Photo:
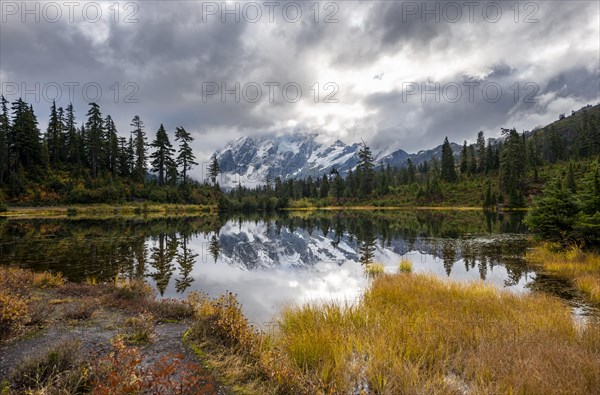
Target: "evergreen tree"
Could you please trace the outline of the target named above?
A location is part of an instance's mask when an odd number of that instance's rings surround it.
[[[358,153],[359,161],[357,165],[356,172],[359,178],[359,185],[361,197],[369,197],[373,189],[374,167],[374,163],[373,156],[370,149],[363,140],[362,146]]]
[[[526,169],[525,150],[523,139],[519,135],[515,129],[511,130],[503,129],[503,133],[506,137],[500,156],[500,187],[502,192],[509,196],[508,206],[519,207],[523,205],[524,178]]]
[[[465,140],[462,148],[460,160],[460,169],[461,175],[463,175],[467,174],[469,168],[468,155],[468,151],[467,144],[466,140]]]
[[[544,188],[542,195],[535,199],[533,207],[526,216],[525,221],[528,227],[545,238],[551,240],[566,243],[573,229],[578,208],[571,192],[564,188],[559,177],[549,181]]]
[[[80,164],[81,160],[80,155],[80,151],[78,133],[76,127],[76,125],[73,105],[69,104],[66,109],[65,124],[65,143],[66,159],[68,163],[73,164]]]
[[[493,206],[493,201],[492,197],[493,195],[491,187],[491,184],[488,180],[487,184],[487,188],[486,191],[484,195],[483,204],[484,209],[488,208]]]
[[[88,155],[91,168],[92,179],[97,177],[99,168],[106,152],[104,134],[105,136],[105,128],[99,106],[95,103],[90,103],[90,108],[87,114],[88,119],[85,124],[87,136],[87,155]]]
[[[415,168],[413,163],[411,159],[409,157],[407,160],[407,171],[408,181],[410,184],[414,183],[416,179]]]
[[[10,128],[11,128],[7,104],[9,102],[2,96],[0,96],[0,170],[0,185],[4,184],[8,178],[10,166],[10,155],[9,142]]]
[[[42,164],[42,145],[37,120],[32,108],[25,102],[20,99],[12,104],[13,115],[12,126],[9,133],[9,143],[12,147],[15,161],[12,165],[14,169],[22,165],[25,172],[30,172],[32,176],[37,172]]]
[[[570,190],[574,195],[577,191],[577,187],[575,179],[573,164],[570,160],[568,171],[567,170],[566,182],[565,184],[569,191]]]
[[[117,167],[119,176],[126,178],[129,178],[131,175],[130,150],[130,145],[125,137],[118,137],[118,146]]]
[[[175,134],[175,140],[179,142],[179,146],[178,155],[176,160],[177,164],[181,169],[182,180],[185,185],[187,182],[187,175],[192,166],[199,164],[195,160],[195,156],[191,147],[190,148],[190,143],[194,140],[192,136],[182,127],[177,127]]]
[[[208,172],[209,177],[213,185],[216,185],[216,181],[219,173],[221,172],[220,166],[217,160],[215,155],[212,156],[211,164],[209,165]],[[268,173],[265,182],[268,188],[270,182],[268,178]]]
[[[62,150],[62,124],[57,111],[55,102],[53,101],[51,108],[50,118],[49,120],[45,138],[48,150],[50,164],[54,167],[56,167],[60,161]]]
[[[107,149],[106,150],[107,160],[106,160],[108,167],[109,171],[114,174],[119,174],[119,162],[120,158],[119,153],[119,142],[118,133],[112,117],[108,115],[105,120],[106,134]]]
[[[588,172],[587,171],[582,180],[582,187],[579,196],[581,203],[583,212],[588,215],[593,215],[600,211],[600,165],[598,161],[595,161]]]
[[[345,188],[345,184],[343,179],[340,174],[336,171],[333,181],[332,190],[333,195],[337,200],[341,199],[344,193]]]
[[[178,180],[179,174],[176,161],[173,157],[170,157],[167,162],[166,173],[166,180],[167,184],[172,185],[176,185]]]
[[[585,174],[581,182],[578,198],[581,211],[578,215],[575,227],[576,231],[575,237],[584,241],[591,245],[600,246],[600,164],[596,160]]]
[[[441,171],[441,175],[442,179],[448,182],[452,182],[456,181],[457,177],[452,149],[449,142],[447,137],[446,137],[442,146]]]
[[[329,185],[329,181],[326,175],[323,175],[321,182],[321,184],[319,190],[319,196],[321,199],[328,198],[330,186]]]
[[[158,173],[158,184],[162,187],[165,183],[165,176],[167,171],[167,167],[173,160],[172,156],[175,151],[172,147],[165,129],[163,125],[161,124],[157,132],[155,140],[150,144],[155,150],[150,156],[152,160],[151,163],[153,171]]]
[[[565,150],[564,149],[564,143],[561,138],[555,130],[554,126],[551,126],[549,130],[546,135],[546,144],[547,156],[548,160],[552,163],[564,159]]]
[[[467,155],[468,153],[468,173],[473,175],[477,173],[478,167],[477,163],[477,159],[474,145],[469,145]]]
[[[483,131],[481,131],[478,133],[476,145],[477,149],[477,157],[478,161],[477,164],[477,168],[479,173],[484,173],[486,170],[486,143]]]
[[[146,149],[147,145],[146,138],[146,134],[144,130],[144,124],[138,115],[135,115],[130,125],[134,128],[132,132],[134,139],[134,144],[133,144],[135,156],[135,165],[133,171],[133,179],[138,182],[144,182],[147,171],[147,156]]]

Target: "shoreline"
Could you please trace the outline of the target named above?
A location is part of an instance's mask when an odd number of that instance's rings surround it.
[[[55,218],[59,219],[74,218],[96,218],[106,216],[137,216],[142,215],[157,216],[164,214],[171,216],[188,216],[211,215],[228,212],[236,213],[237,211],[220,211],[216,205],[177,204],[145,203],[141,204],[133,203],[120,204],[61,205],[51,206],[9,206],[7,211],[0,213],[0,219],[22,219]],[[350,206],[323,206],[289,207],[283,208],[280,212],[286,212],[351,211],[405,211],[409,210],[430,211],[478,211],[496,213],[526,212],[529,208],[504,208],[497,210],[486,210],[481,207],[469,206],[378,206],[357,204]]]
[[[153,203],[139,204],[132,203],[119,205],[107,204],[73,205],[41,206],[9,206],[8,211],[0,213],[0,219],[22,219],[55,218],[61,219],[72,218],[96,218],[109,215],[126,216],[137,216],[144,215],[155,216],[159,214],[167,214],[170,216],[191,216],[216,214],[218,210],[216,205],[168,204]]]

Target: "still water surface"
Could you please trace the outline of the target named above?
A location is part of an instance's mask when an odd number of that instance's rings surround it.
[[[578,307],[569,285],[536,273],[523,259],[529,243],[520,214],[488,214],[480,212],[403,211],[387,212],[292,213],[274,216],[217,216],[153,219],[138,218],[42,220],[0,220],[0,264],[9,264],[41,270],[61,272],[71,281],[112,281],[118,276],[147,279],[162,297],[182,297],[194,290],[204,291],[214,297],[227,290],[236,293],[248,317],[255,323],[266,323],[285,305],[315,301],[342,300],[353,302],[370,282],[364,271],[365,260],[383,264],[386,272],[396,272],[402,257],[412,262],[413,272],[426,273],[459,281],[484,281],[497,287],[519,293],[540,290],[553,293]]]

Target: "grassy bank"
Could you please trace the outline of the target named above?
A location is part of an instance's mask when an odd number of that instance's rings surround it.
[[[283,311],[274,330],[267,334],[256,331],[248,325],[234,296],[226,295],[214,301],[201,294],[192,301],[198,317],[187,336],[209,360],[212,367],[242,393],[353,393],[361,391],[380,394],[455,393],[487,394],[492,393],[592,393],[600,387],[600,328],[594,325],[579,330],[572,321],[569,312],[559,301],[544,295],[517,296],[480,283],[462,284],[444,281],[428,276],[402,273],[395,275],[378,275],[357,306],[334,303],[290,308]]]
[[[175,204],[145,203],[136,204],[132,203],[120,205],[100,204],[60,206],[25,207],[15,206],[11,206],[4,212],[0,212],[0,217],[25,219],[48,218],[63,218],[76,216],[80,218],[98,218],[120,216],[135,216],[139,215],[152,216],[158,216],[167,215],[171,216],[182,215],[199,215],[207,213],[213,213],[217,211],[217,207],[209,205]]]
[[[535,248],[527,254],[527,258],[532,262],[541,266],[546,271],[550,273],[570,280],[582,293],[589,301],[600,306],[600,255],[595,252],[582,250],[579,246],[575,246],[565,249],[557,245],[549,243],[545,243]]]

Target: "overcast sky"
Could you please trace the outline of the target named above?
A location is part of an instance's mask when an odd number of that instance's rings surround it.
[[[172,136],[176,126],[183,126],[197,138],[194,144],[198,158],[203,161],[232,138],[293,132],[318,132],[322,141],[340,139],[350,144],[363,139],[379,151],[401,148],[411,153],[440,144],[446,135],[453,141],[473,140],[480,129],[489,137],[498,136],[500,127],[530,128],[556,120],[558,115],[600,101],[600,7],[597,1],[407,2],[394,1],[266,2],[137,1],[133,2],[31,2],[24,2],[0,1],[0,76],[2,92],[10,102],[21,96],[34,105],[41,127],[45,131],[51,99],[60,91],[57,105],[65,106],[73,99],[79,122],[86,116],[88,99],[97,99],[104,115],[112,114],[121,135],[129,135],[131,117],[140,115],[151,139],[162,122]],[[233,93],[220,96],[222,87],[234,92],[238,83],[239,103]]]

